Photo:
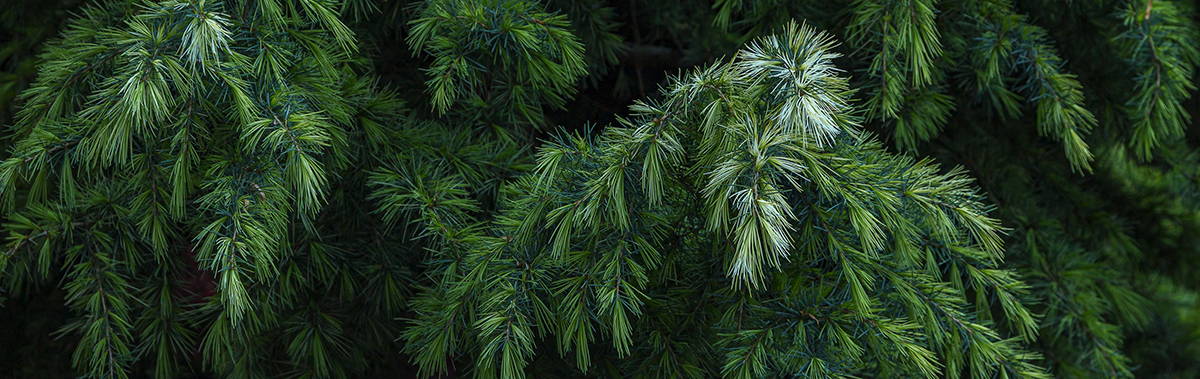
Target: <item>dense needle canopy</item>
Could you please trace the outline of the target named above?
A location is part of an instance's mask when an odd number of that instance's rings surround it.
[[[0,273],[0,371],[22,376],[259,378],[276,377],[930,377],[1186,377],[1200,375],[1200,320],[1194,255],[1200,242],[1200,155],[1191,126],[1200,37],[1195,2],[1182,0],[856,0],[851,2],[710,0],[651,2],[600,0],[58,0],[13,2],[0,11],[0,146],[0,211],[4,215]]]

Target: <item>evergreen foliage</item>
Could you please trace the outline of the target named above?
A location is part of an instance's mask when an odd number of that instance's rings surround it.
[[[85,3],[61,0],[53,10],[33,1],[0,11],[0,104],[6,130],[0,162],[0,202],[5,240],[0,256],[0,370],[26,376],[60,376],[39,367],[67,366],[80,377],[672,377],[1187,377],[1200,375],[1199,267],[1190,260],[1200,245],[1200,153],[1189,127],[1196,110],[1197,8],[1187,0],[932,0],[623,2],[603,0],[132,0]],[[70,354],[50,355],[44,338],[55,337]]]
[[[465,340],[479,340],[478,350],[462,348],[480,371],[493,370],[503,377],[520,377],[541,335],[554,336],[559,352],[574,351],[577,368],[586,372],[592,364],[588,353],[593,340],[609,339],[627,373],[642,365],[662,374],[704,375],[705,355],[674,356],[664,335],[686,335],[711,352],[726,351],[722,366],[706,368],[734,378],[802,374],[822,376],[883,370],[884,363],[902,357],[890,371],[929,375],[945,370],[989,377],[998,371],[1030,377],[1042,374],[1016,340],[1001,337],[969,307],[964,291],[977,291],[1002,305],[1008,321],[1030,340],[1035,332],[1033,316],[1018,300],[1025,287],[1012,273],[993,266],[1002,257],[998,226],[961,172],[940,173],[934,164],[891,155],[857,131],[850,116],[847,79],[834,67],[831,37],[793,24],[783,34],[754,41],[731,62],[706,67],[669,82],[660,101],[635,103],[631,117],[609,127],[598,138],[568,137],[540,148],[534,175],[517,181],[490,233],[457,234],[455,228],[438,235],[453,253],[436,251],[439,283],[417,299],[415,327],[406,333],[408,345],[426,374],[445,370],[444,355],[458,353]],[[390,212],[425,207],[433,220],[448,220],[472,210],[457,193],[431,183],[405,194],[386,193],[382,210]],[[690,314],[695,330],[637,328],[637,315],[651,318],[664,309],[686,309],[689,304],[710,304]],[[436,209],[424,199],[435,192],[444,195]]]
[[[412,49],[433,55],[433,63],[426,71],[432,104],[439,113],[445,113],[458,98],[472,96],[468,101],[482,108],[499,108],[510,117],[503,120],[506,124],[524,123],[539,125],[543,123],[543,102],[550,106],[562,107],[573,88],[575,80],[584,74],[585,64],[580,42],[567,28],[568,22],[566,16],[541,12],[530,2],[509,0],[483,1],[446,0],[426,2],[415,20],[410,21],[411,30],[407,40]]]

